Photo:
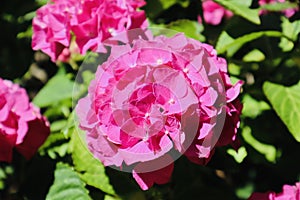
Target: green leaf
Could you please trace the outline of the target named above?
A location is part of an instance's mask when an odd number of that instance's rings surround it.
[[[228,71],[230,75],[240,75],[241,71],[241,66],[237,65],[234,63],[228,63]]]
[[[39,150],[40,155],[43,155],[42,156],[47,154],[50,158],[55,159],[56,159],[58,154],[60,157],[64,157],[67,153],[69,143],[68,142],[65,137],[63,133],[59,132],[52,132],[44,143],[39,149],[38,152]]]
[[[35,16],[36,15],[36,11],[31,11],[33,12],[26,13],[25,15],[18,17],[18,23],[23,23],[27,21],[31,21]]]
[[[254,189],[254,185],[251,183],[247,183],[247,184],[242,186],[242,187],[236,189],[236,195],[241,199],[248,199],[251,194],[253,193]]]
[[[265,56],[262,52],[257,49],[255,49],[251,51],[244,56],[243,59],[244,62],[260,62],[264,60],[265,60]]]
[[[20,39],[27,38],[31,38],[32,36],[32,26],[29,26],[26,31],[22,32],[20,32],[17,34],[17,38]]]
[[[251,22],[259,25],[261,22],[260,23],[259,13],[259,9],[250,9],[249,6],[250,6],[252,1],[230,0],[213,0],[217,3],[221,5],[227,9],[231,11],[235,14],[240,16]]]
[[[52,122],[50,128],[51,132],[54,132],[62,130],[67,124],[67,120],[63,119],[64,120],[59,120]]]
[[[105,195],[104,200],[121,200],[121,198],[109,195]]]
[[[242,115],[246,117],[255,118],[261,114],[264,110],[269,110],[270,108],[270,107],[266,102],[262,101],[258,101],[250,96],[251,95],[245,94],[242,101],[243,102],[243,106]]]
[[[44,107],[57,104],[61,101],[72,97],[74,82],[69,79],[66,75],[58,74],[49,80],[47,84],[43,87],[33,100],[34,104],[40,107]]]
[[[232,39],[226,32],[221,34],[217,44],[216,47],[217,52],[220,54],[227,52],[227,55],[230,57],[234,55],[243,45],[249,42],[259,38],[263,36],[274,37],[285,37],[281,32],[277,31],[262,31],[260,32],[256,32],[244,35],[235,39]]]
[[[233,156],[233,157],[237,163],[241,163],[247,155],[247,152],[245,147],[241,147],[237,150],[239,151],[237,151],[233,149],[228,149],[227,152],[229,155]]]
[[[262,143],[255,138],[253,136],[251,132],[252,131],[250,127],[246,126],[244,126],[242,131],[242,135],[245,141],[250,145],[257,151],[265,156],[265,157],[269,162],[273,162],[273,164],[276,160],[277,154],[276,148],[274,146],[267,144]]]
[[[205,41],[205,37],[203,35],[199,34],[204,30],[203,25],[195,21],[188,20],[184,19],[180,20],[178,20],[171,23],[165,26],[165,28],[172,29],[176,31],[185,33],[185,35],[194,39],[201,41]]]
[[[53,185],[51,186],[49,191],[46,197],[46,200],[60,200],[64,199],[73,200],[91,200],[85,187],[85,185],[81,180],[77,173],[73,171],[71,167],[66,164],[60,163],[58,163],[56,167],[55,173],[55,177]]]
[[[105,168],[101,162],[93,156],[87,148],[83,141],[85,140],[80,135],[81,131],[75,129],[71,137],[71,146],[70,150],[72,154],[73,162],[74,162],[75,170],[81,173],[81,177],[83,181],[87,184],[95,187],[98,188],[104,192],[111,195],[115,195],[115,192],[113,188],[110,184],[109,179],[105,173]]]
[[[280,47],[281,47],[284,52],[287,52],[292,50],[294,46],[293,40],[294,41],[296,41],[300,32],[300,20],[295,21],[291,23],[288,18],[282,17],[281,20],[282,20],[282,24],[281,25],[283,34],[290,38],[291,38],[292,41],[291,41],[286,38],[281,38],[281,40],[279,46]]]
[[[287,127],[288,129],[297,141],[300,142],[300,106],[300,82],[296,85],[288,87],[286,87],[282,85],[276,84],[269,82],[265,82],[263,86],[263,89],[264,93],[270,102],[277,114],[281,119]]]
[[[271,2],[273,3],[269,3],[262,5],[261,5],[259,9],[261,10],[274,11],[274,12],[279,11],[283,11],[287,9],[290,9],[297,8],[297,3],[285,2]]]
[[[220,35],[217,42],[216,47],[216,49],[218,53],[224,53],[226,51],[230,52],[230,49],[229,48],[225,49],[224,47],[225,47],[234,42],[235,39],[230,36],[226,31],[223,31]],[[235,53],[231,53],[232,55]]]

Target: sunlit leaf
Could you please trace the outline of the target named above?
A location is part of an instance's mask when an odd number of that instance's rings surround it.
[[[217,42],[216,47],[217,52],[220,53],[224,53],[226,51],[230,52],[232,50],[228,48],[226,50],[225,47],[234,42],[234,38],[233,38],[225,31],[223,31],[220,35]],[[236,51],[239,49],[235,50]],[[235,53],[230,53],[233,54]]]
[[[265,59],[265,55],[260,51],[257,49],[255,49],[251,51],[243,57],[243,61],[248,62],[260,62],[264,60]]]
[[[255,138],[254,137],[251,132],[251,128],[247,126],[245,126],[242,131],[242,135],[245,141],[250,145],[257,151],[265,156],[266,159],[270,162],[274,162],[276,161],[277,153],[276,149],[274,146],[267,144],[265,144],[259,141]]]
[[[57,104],[61,101],[72,97],[74,82],[69,79],[66,75],[58,74],[49,80],[47,84],[43,87],[33,100],[34,104],[40,107],[45,107],[53,104]]]
[[[75,166],[75,170],[81,173],[81,177],[87,184],[95,187],[98,188],[104,192],[111,195],[115,195],[115,192],[113,188],[109,183],[109,179],[105,173],[105,168],[101,162],[93,156],[87,148],[83,141],[84,139],[80,136],[78,131],[81,131],[75,129],[72,135],[71,140],[71,146],[70,150],[72,154],[73,161]]]
[[[228,71],[230,75],[240,75],[241,70],[241,66],[237,65],[234,63],[228,63]]]
[[[178,20],[171,23],[165,26],[165,28],[171,29],[176,31],[185,33],[185,35],[192,38],[200,41],[204,41],[205,39],[205,38],[201,33],[203,30],[203,25],[198,23],[199,22],[183,19],[185,20]]]
[[[286,87],[282,85],[276,84],[269,82],[265,82],[263,86],[263,90],[268,99],[272,105],[277,114],[281,119],[287,127],[288,129],[297,141],[300,142],[300,86],[300,82],[294,86]]]
[[[222,54],[226,52],[229,57],[233,56],[243,45],[249,42],[257,39],[263,36],[274,37],[284,37],[284,36],[281,32],[277,31],[259,31],[261,32],[256,32],[244,35],[233,40],[231,39],[233,38],[228,37],[228,34],[222,33],[218,41],[216,51],[220,54]],[[230,42],[227,41],[229,40]]]
[[[247,155],[247,152],[245,147],[241,147],[237,150],[239,151],[237,151],[233,149],[228,149],[227,152],[229,155],[233,156],[233,157],[237,163],[241,163]]]
[[[282,17],[281,20],[282,20],[282,24],[281,25],[283,34],[284,34],[290,38],[291,38],[292,41],[288,40],[287,38],[281,38],[279,45],[285,53],[292,50],[294,46],[294,42],[293,41],[296,41],[300,32],[300,20],[295,21],[293,22],[289,22],[289,19]]]
[[[258,9],[250,9],[249,6],[249,2],[251,5],[251,1],[229,0],[213,0],[217,3],[221,5],[227,9],[231,11],[235,14],[240,16],[246,19],[251,22],[256,24],[260,24],[259,11]]]
[[[267,3],[263,5],[261,5],[259,9],[261,10],[274,11],[283,11],[287,9],[290,9],[297,8],[297,3],[293,3],[288,1],[286,2],[277,2]]]
[[[251,96],[247,94],[245,95],[244,96],[242,102],[243,102],[243,106],[242,115],[246,117],[254,118],[261,114],[264,110],[266,110],[270,109],[270,107],[267,103],[263,101],[259,101],[251,97]]]
[[[56,167],[55,173],[55,177],[53,185],[51,186],[49,191],[46,197],[46,200],[60,200],[64,199],[73,200],[91,200],[85,187],[85,185],[81,180],[77,173],[73,171],[71,167],[66,164],[60,163],[58,163]]]

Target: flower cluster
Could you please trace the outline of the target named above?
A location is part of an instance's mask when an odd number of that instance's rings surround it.
[[[91,82],[87,96],[79,100],[76,109],[79,120],[80,128],[86,131],[87,145],[96,158],[100,159],[105,166],[116,166],[124,170],[128,169],[133,172],[133,176],[142,189],[146,190],[155,183],[160,184],[168,182],[172,173],[174,160],[183,154],[193,162],[200,164],[206,164],[212,156],[215,146],[222,146],[236,142],[236,135],[239,124],[239,117],[242,107],[237,99],[243,82],[239,81],[233,86],[227,73],[227,65],[224,59],[217,57],[216,53],[212,46],[187,38],[182,33],[169,38],[164,36],[152,37],[148,40],[140,38],[133,40],[132,45],[111,46],[111,54],[106,62],[99,66],[96,73],[95,79]]]
[[[14,148],[20,153],[27,159],[31,158],[37,150],[43,143],[50,133],[49,122],[40,114],[39,109],[29,102],[29,100],[25,90],[21,88],[17,85],[12,83],[11,81],[0,79],[0,147],[0,161],[11,162],[13,150]]]
[[[282,192],[277,194],[275,192],[259,193],[253,193],[248,200],[299,200],[300,198],[300,182],[299,182],[294,185],[284,185],[283,188]]]
[[[69,59],[71,52],[79,49],[81,54],[85,54],[87,50],[101,52],[103,49],[101,42],[105,40],[109,37],[128,29],[141,28],[147,25],[146,17],[144,11],[136,10],[145,4],[144,0],[52,0],[49,3],[38,9],[32,23],[33,27],[32,46],[33,50],[41,50],[50,56],[53,62],[57,60],[65,61]],[[74,37],[76,42],[72,42]]]

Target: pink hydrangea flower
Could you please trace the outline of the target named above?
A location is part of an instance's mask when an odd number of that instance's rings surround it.
[[[276,2],[280,3],[283,3],[287,1],[285,0],[259,0],[259,2],[258,2],[260,6],[267,4],[278,3]],[[287,10],[282,11],[285,15],[285,16],[289,18],[290,17],[296,13],[294,12],[296,12],[300,9],[298,8],[288,8],[290,9],[285,9]],[[261,13],[259,14],[264,14],[268,12],[263,10],[259,12]]]
[[[17,85],[12,83],[11,81],[0,79],[0,148],[0,161],[11,162],[13,150],[14,148],[20,153],[27,159],[31,158],[37,150],[43,143],[48,136],[50,132],[49,124],[47,120],[40,114],[39,109],[30,103],[27,95],[24,89],[21,88]]]
[[[99,52],[103,51],[102,42],[108,38],[126,30],[137,28],[142,28],[147,26],[145,12],[136,10],[145,5],[144,0],[81,0],[53,0],[36,11],[38,12],[33,20],[33,27],[32,48],[35,50],[41,50],[50,56],[54,63],[56,60],[67,61],[66,53],[70,47],[71,35],[73,34],[77,45],[79,48],[81,54],[85,54],[89,50]]]
[[[214,152],[214,146],[221,146],[236,142],[235,138],[239,124],[239,117],[242,107],[237,99],[242,84],[239,80],[234,86],[230,81],[227,71],[226,61],[218,57],[213,47],[195,40],[186,38],[183,34],[178,34],[170,38],[159,36],[148,40],[140,38],[133,41],[132,45],[112,46],[111,53],[107,61],[98,67],[94,80],[91,82],[87,96],[79,100],[76,109],[79,119],[79,127],[87,132],[86,137],[88,148],[106,166],[115,166],[123,169],[128,169],[133,172],[133,176],[142,189],[146,190],[154,184],[163,184],[169,181],[172,173],[174,160],[183,154],[196,164],[206,164]]]
[[[282,190],[283,191],[277,194],[276,193],[271,191],[266,193],[253,193],[249,198],[249,200],[300,200],[300,182],[299,182],[294,185],[284,185]]]
[[[212,0],[204,0],[202,4],[203,11],[203,15],[204,19],[207,24],[216,25],[220,24],[223,18],[228,18],[232,17],[233,13],[231,11],[227,10],[223,7]]]

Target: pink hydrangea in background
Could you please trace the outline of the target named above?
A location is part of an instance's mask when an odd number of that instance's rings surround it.
[[[273,192],[261,193],[254,193],[250,196],[248,200],[300,200],[300,182],[299,182],[294,185],[284,185],[282,191],[283,192],[277,193]]]
[[[36,11],[36,16],[33,20],[32,26],[33,25],[32,48],[35,50],[41,50],[50,56],[52,61],[54,62],[58,60],[66,61],[70,55],[70,51],[68,51],[73,38],[81,54],[85,54],[89,50],[97,52],[103,52],[102,41],[123,31],[136,28],[142,28],[147,26],[146,16],[144,12],[137,9],[145,5],[145,0],[53,0]]]
[[[202,4],[203,14],[204,19],[207,24],[216,25],[220,24],[223,18],[228,18],[232,17],[233,13],[231,11],[227,10],[223,7],[212,0],[204,0]]]
[[[239,81],[233,86],[227,73],[226,61],[222,58],[217,57],[216,52],[212,46],[187,38],[182,34],[178,34],[170,38],[159,36],[148,40],[139,38],[133,41],[133,45],[112,46],[111,54],[106,62],[98,67],[94,80],[91,82],[87,96],[79,100],[76,109],[79,120],[79,127],[87,132],[86,139],[89,150],[106,166],[115,166],[123,170],[129,168],[137,182],[144,191],[154,184],[163,184],[169,182],[174,166],[173,162],[176,158],[176,151],[180,155],[184,155],[193,162],[200,164],[204,164],[208,162],[213,153],[215,146],[221,146],[235,143],[237,130],[239,123],[239,117],[242,107],[237,99],[243,82]]]
[[[37,150],[44,142],[50,133],[49,123],[46,118],[41,115],[39,109],[29,102],[29,100],[25,90],[21,88],[16,84],[13,84],[11,81],[0,79],[0,161],[11,162],[12,159],[13,149],[15,149],[27,159],[29,159],[34,155]]]
[[[271,4],[279,2],[277,3],[283,3],[287,1],[285,0],[259,0],[259,2],[258,2],[260,6],[267,4]],[[285,15],[285,16],[289,18],[290,17],[296,13],[294,12],[296,12],[300,9],[298,8],[288,8],[290,9],[285,9],[287,10],[282,11]],[[268,12],[263,10],[260,13],[260,14],[264,14]]]

